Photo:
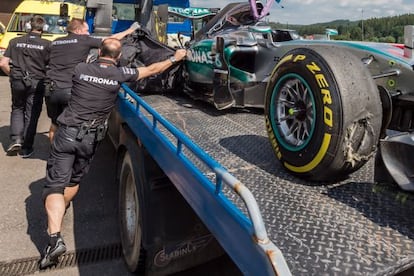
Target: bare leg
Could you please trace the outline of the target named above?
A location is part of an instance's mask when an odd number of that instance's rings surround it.
[[[60,233],[63,219],[66,210],[65,205],[65,199],[63,194],[59,193],[55,193],[47,195],[45,202],[45,208],[47,213],[48,221],[49,243],[44,252],[39,264],[39,269],[44,269],[50,266],[57,264],[60,256],[66,252],[66,246]]]
[[[49,138],[50,142],[52,142],[56,131],[58,126],[52,123],[51,123],[49,131]]]
[[[65,207],[67,208],[74,197],[77,193],[79,189],[79,185],[75,185],[77,186],[67,187],[65,188],[64,193]]]
[[[48,230],[49,234],[60,232],[64,215],[65,215],[66,207],[68,207],[70,202],[75,196],[79,189],[79,185],[71,187],[66,187],[63,195],[61,194],[52,194],[48,195],[45,202],[45,206],[48,218]]]
[[[65,211],[65,200],[63,195],[61,194],[51,194],[46,197],[45,204],[45,208],[47,213],[48,221],[48,230],[49,234],[56,233],[61,231],[61,227]]]

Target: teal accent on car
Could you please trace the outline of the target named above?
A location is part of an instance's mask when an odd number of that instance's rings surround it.
[[[276,98],[278,97],[282,87],[286,80],[291,79],[297,79],[306,87],[307,91],[312,91],[308,83],[298,74],[291,73],[283,76],[279,79],[274,88],[271,99],[270,110],[270,119],[272,126],[274,130],[274,133],[277,139],[282,146],[287,149],[294,152],[299,151],[306,147],[309,143],[313,136],[315,130],[316,118],[315,100],[313,94],[314,93],[308,93],[311,102],[312,110],[312,122],[310,127],[310,131],[308,137],[304,140],[302,144],[298,146],[293,146],[286,142],[286,134],[279,133],[279,125],[276,121],[276,114],[278,107],[277,108]],[[288,114],[292,115],[289,109]]]
[[[250,26],[248,27],[249,31],[259,33],[270,33],[272,29],[271,28],[270,26]]]
[[[402,50],[392,45],[389,45],[385,43],[363,42],[342,41],[330,40],[317,41],[307,40],[296,40],[291,42],[292,41],[285,42],[286,45],[290,44],[299,45],[305,45],[309,46],[310,45],[331,45],[342,46],[348,48],[365,51],[371,54],[377,54],[382,56],[387,59],[394,60],[407,66],[411,68],[414,64],[414,59],[409,59],[402,56]],[[400,55],[388,53],[393,51],[401,53]]]

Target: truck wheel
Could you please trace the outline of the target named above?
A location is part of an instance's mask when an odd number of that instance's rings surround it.
[[[142,218],[141,213],[138,193],[136,185],[136,175],[134,171],[130,155],[127,151],[124,157],[119,176],[120,186],[119,201],[120,223],[120,232],[124,258],[129,270],[133,272],[141,271],[143,268],[141,264],[143,263],[142,259],[144,254],[141,254],[142,229],[141,218]]]
[[[300,48],[291,50],[282,57],[274,69],[266,90],[265,107],[266,128],[274,151],[283,166],[292,173],[304,178],[315,181],[330,181],[340,179],[357,170],[374,154],[379,138],[381,128],[382,114],[381,102],[378,90],[369,72],[358,58],[346,50],[335,47],[328,46],[315,48]]]

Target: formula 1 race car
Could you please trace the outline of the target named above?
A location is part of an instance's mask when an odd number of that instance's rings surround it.
[[[414,191],[413,145],[414,141],[414,88],[413,27],[406,26],[405,46],[375,43],[340,41],[278,40],[270,26],[253,16],[251,2],[231,3],[222,9],[195,34],[188,45],[188,56],[183,66],[178,66],[151,80],[138,84],[137,90],[157,90],[182,89],[191,97],[209,102],[219,109],[235,107],[263,107],[268,134],[276,156],[287,170],[300,177],[315,181],[331,181],[343,178],[357,170],[376,154],[377,158],[376,181],[395,181],[405,190]],[[172,54],[174,50],[159,43],[143,30],[131,40],[139,46],[136,55],[126,54],[130,63],[148,64]],[[265,7],[258,2],[256,7],[259,12]],[[139,55],[140,50],[146,55]]]

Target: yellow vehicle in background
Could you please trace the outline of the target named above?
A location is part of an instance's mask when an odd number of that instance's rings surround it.
[[[83,0],[79,1],[74,0],[64,1],[65,0],[60,1],[30,0],[25,0],[18,5],[18,6],[15,10],[4,32],[0,36],[0,56],[2,56],[11,39],[26,34],[28,30],[30,18],[35,15],[42,15],[46,20],[47,24],[43,33],[42,37],[49,40],[53,40],[67,34],[66,29],[66,23],[72,18],[84,18],[86,8]]]
[[[4,25],[0,20],[0,41],[1,41],[4,35],[6,27]]]

